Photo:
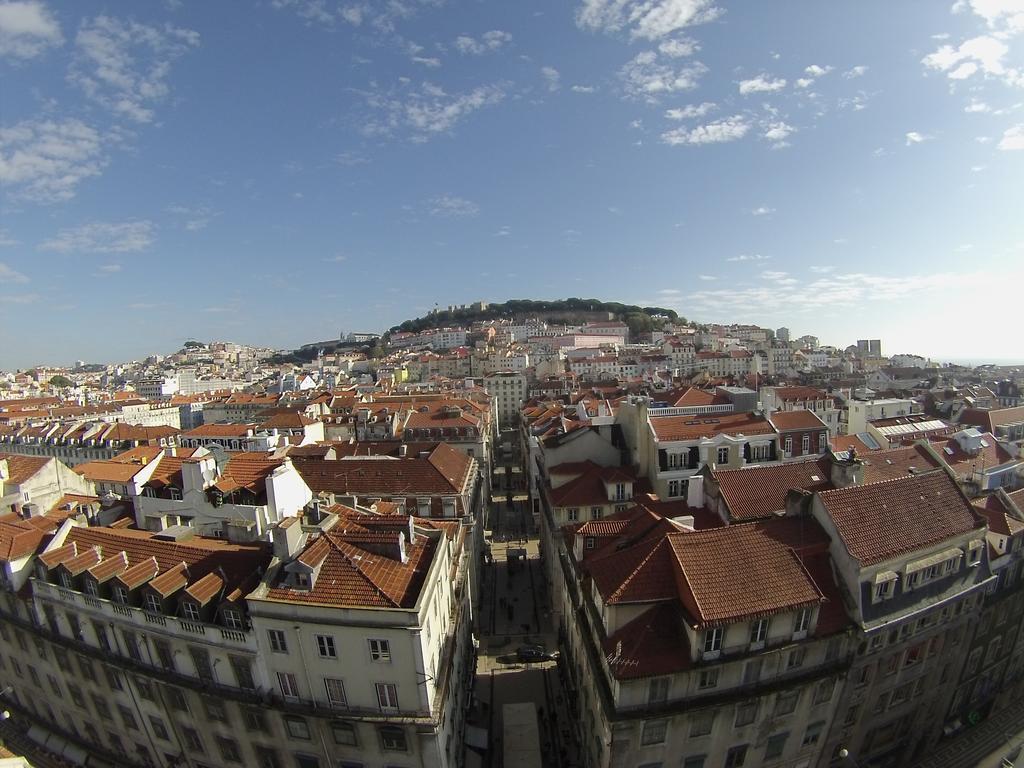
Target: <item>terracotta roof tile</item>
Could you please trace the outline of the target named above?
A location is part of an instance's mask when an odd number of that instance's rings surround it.
[[[36,551],[46,535],[46,532],[12,516],[12,520],[0,520],[0,562],[10,562],[30,555]]]
[[[880,482],[896,478],[910,476],[916,473],[928,472],[942,465],[922,446],[918,445],[903,447],[873,452],[869,455],[860,457],[863,464],[864,480],[865,484]]]
[[[0,461],[6,460],[8,468],[9,477],[4,481],[13,485],[20,485],[24,483],[38,472],[53,459],[49,457],[24,456],[15,454],[0,453]]]
[[[185,594],[192,598],[201,605],[205,605],[213,598],[221,593],[226,583],[217,571],[211,571],[201,578],[194,582],[185,589]]]
[[[833,487],[830,478],[830,461],[827,457],[815,460],[759,466],[730,470],[712,470],[712,477],[718,483],[730,517],[733,521],[743,521],[766,517],[786,509],[786,497],[790,489],[799,488],[811,491],[825,490]]]
[[[657,442],[688,441],[709,438],[719,434],[736,435],[751,435],[772,434],[775,430],[765,417],[749,414],[726,414],[713,417],[703,416],[677,416],[657,417],[649,420]]]
[[[619,680],[629,680],[671,674],[686,670],[691,666],[688,636],[685,627],[685,618],[678,604],[663,603],[651,608],[623,626],[603,641],[602,646],[606,661],[613,675]]]
[[[778,431],[811,430],[818,430],[827,431],[828,427],[814,412],[802,409],[788,411],[778,411],[771,414],[768,419]]]
[[[898,478],[870,484],[820,492],[819,497],[850,555],[865,565],[876,563],[967,533],[983,525],[953,480],[941,469],[924,474]]]

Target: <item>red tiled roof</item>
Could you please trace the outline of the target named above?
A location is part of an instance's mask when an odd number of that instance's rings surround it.
[[[713,437],[718,434],[739,435],[758,435],[775,433],[772,425],[763,417],[750,414],[727,414],[714,417],[696,416],[677,416],[659,417],[650,419],[656,440],[660,442],[687,441]]]
[[[858,455],[861,455],[880,450],[880,448],[873,448],[865,443],[857,434],[852,435],[839,435],[830,438],[830,443],[833,450],[839,452],[855,449]]]
[[[4,482],[14,485],[21,485],[37,473],[48,463],[54,459],[50,457],[25,456],[13,454],[0,453],[0,461],[6,460],[8,468],[9,476]]]
[[[982,499],[976,499],[972,501],[973,506],[987,519],[990,532],[1005,536],[1012,536],[1024,531],[1024,521],[1020,517],[1021,512],[1013,507],[1013,499],[1008,505],[1003,499],[998,492],[989,495]]]
[[[8,562],[25,557],[35,552],[46,535],[46,532],[12,515],[10,519],[0,520],[0,561]]]
[[[281,582],[270,588],[262,599],[341,606],[410,608],[414,606],[436,549],[436,540],[423,536],[417,537],[415,544],[406,544],[407,563],[369,550],[350,542],[347,534],[331,530],[321,535],[307,550],[317,549],[313,558],[319,565],[319,572],[312,590],[292,589]]]
[[[827,426],[814,412],[802,409],[788,411],[778,411],[771,414],[768,419],[778,431],[809,430],[828,430]]]
[[[678,573],[681,600],[700,627],[771,615],[825,602],[824,596],[792,549],[768,535],[771,526],[745,524],[698,532],[674,534],[670,536],[672,547],[680,566]]]
[[[850,555],[865,565],[876,563],[970,532],[982,525],[956,484],[942,469],[922,474],[821,492],[819,497]]]
[[[613,502],[609,499],[606,483],[632,483],[636,481],[635,473],[631,469],[621,468],[608,468],[592,465],[576,478],[550,491],[551,504],[556,507],[599,505],[606,505]],[[627,499],[619,503],[626,503]]]
[[[651,608],[620,628],[602,642],[602,649],[611,672],[617,679],[628,680],[676,673],[691,667],[688,635],[685,628],[685,617],[677,603],[663,603]]]
[[[786,402],[793,402],[813,400],[834,400],[834,397],[819,389],[805,386],[788,386],[784,387],[775,387],[775,399]]]
[[[975,454],[971,454],[963,450],[954,436],[930,440],[942,460],[961,476],[985,469],[992,468],[1014,460],[1014,456],[1001,445],[991,433],[982,433],[981,438],[987,443],[987,447],[983,447]]]
[[[816,460],[758,466],[729,470],[712,470],[712,477],[718,484],[730,518],[735,521],[744,521],[770,516],[774,513],[785,510],[786,497],[790,489],[799,488],[811,491],[825,490],[833,487],[830,478],[831,467],[829,458],[824,457]]]
[[[869,484],[912,475],[911,469],[918,473],[927,472],[942,466],[922,445],[912,445],[910,446],[872,452],[866,456],[859,457],[863,464],[863,482]]]
[[[273,459],[262,453],[235,452],[231,454],[228,462],[215,486],[225,494],[237,489],[246,489],[258,494],[265,490],[265,483],[267,476],[283,463],[283,459]]]
[[[191,430],[181,435],[182,438],[243,438],[255,430],[256,424],[205,424]]]
[[[127,463],[111,460],[95,460],[75,465],[74,471],[89,480],[95,482],[101,482],[125,484],[130,482],[144,467],[141,463]]]

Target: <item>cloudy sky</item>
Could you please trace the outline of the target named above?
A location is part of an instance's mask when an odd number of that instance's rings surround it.
[[[80,360],[113,361],[172,351],[188,338],[233,340],[285,348],[349,331],[380,330],[434,307],[483,299],[589,297],[672,307],[688,318],[790,327],[842,347],[863,337],[883,338],[883,350],[946,357],[1024,358],[1019,305],[1024,276],[1024,16],[1021,0],[740,3],[723,0],[577,0],[567,3],[484,0],[276,0],[236,2],[0,2],[0,368]]]

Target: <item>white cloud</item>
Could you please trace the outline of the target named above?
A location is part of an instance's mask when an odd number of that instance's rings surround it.
[[[740,139],[749,131],[750,125],[743,116],[736,115],[690,129],[680,128],[663,133],[661,137],[663,142],[670,145],[695,145],[730,142]]]
[[[22,2],[8,2],[0,3],[0,55],[16,59],[30,59],[40,55],[49,47],[62,45],[63,41],[60,25],[43,3],[35,0],[27,0]]]
[[[354,26],[358,26],[362,23],[366,9],[360,6],[348,6],[341,9],[339,13],[343,20]]]
[[[112,274],[120,272],[122,269],[122,265],[115,263],[110,264],[106,264],[99,267],[100,272],[106,274]]]
[[[660,43],[658,47],[658,51],[663,54],[672,58],[677,58],[691,56],[701,48],[696,41],[689,38],[675,38]]]
[[[8,230],[0,228],[0,247],[9,247],[19,245],[20,241],[11,236]]]
[[[118,253],[137,252],[145,250],[153,243],[154,226],[152,222],[143,220],[118,223],[95,222],[72,229],[61,230],[55,237],[42,243],[38,249],[65,253],[79,252],[88,253]]]
[[[162,27],[151,26],[104,16],[99,16],[82,24],[76,36],[76,57],[68,76],[70,81],[82,89],[86,96],[118,115],[140,123],[150,123],[154,117],[153,106],[167,98],[170,90],[167,84],[172,62],[199,43],[199,33],[167,24]]]
[[[958,13],[969,9],[982,18],[990,28],[999,30],[1004,34],[1012,34],[1024,31],[1024,9],[1018,0],[958,0],[953,7],[953,12]]]
[[[772,78],[766,74],[762,74],[757,77],[739,82],[738,86],[740,95],[748,95],[752,93],[772,93],[777,92],[785,88],[787,81],[782,78]]]
[[[441,60],[435,57],[429,57],[411,56],[411,62],[431,68],[436,68],[441,66]]]
[[[21,305],[30,304],[36,302],[39,298],[39,294],[31,293],[33,294],[9,295],[4,295],[0,296],[0,303],[15,304]]]
[[[811,271],[818,274],[824,274],[831,273],[835,268],[834,266],[826,265],[813,265],[809,267]]]
[[[665,117],[674,120],[682,120],[703,117],[715,109],[717,105],[711,102],[704,102],[698,105],[688,105],[684,107],[666,110]]]
[[[978,101],[973,99],[964,109],[965,113],[987,113],[993,111],[987,103]]]
[[[713,281],[717,280],[717,277],[712,275],[700,274],[697,278],[702,281]]]
[[[626,92],[629,96],[655,102],[659,96],[695,88],[700,78],[707,72],[707,68],[698,61],[680,67],[659,61],[656,51],[650,50],[640,53],[620,69],[619,75]]]
[[[915,131],[910,131],[905,134],[906,145],[909,146],[916,144],[922,143],[934,137]]]
[[[1006,151],[1017,150],[1024,150],[1024,124],[1019,124],[1006,130],[1003,135],[998,145],[998,149]]]
[[[548,91],[553,92],[559,90],[560,86],[560,74],[557,69],[549,66],[545,66],[541,68],[541,73],[546,85]]]
[[[511,42],[512,37],[510,33],[498,30],[492,30],[483,34],[479,40],[469,36],[460,36],[456,38],[454,45],[461,54],[480,55],[490,52],[494,52]]]
[[[597,89],[593,86],[573,85],[570,90],[576,93],[590,94],[596,92]]]
[[[763,136],[766,139],[774,143],[776,147],[785,146],[785,141],[796,129],[783,121],[777,121],[769,124]]]
[[[832,71],[833,67],[829,65],[823,66],[825,67],[816,64],[812,64],[805,68],[805,73],[811,77],[818,78]]]
[[[328,25],[335,23],[335,14],[328,9],[324,0],[272,0],[272,5],[279,9],[293,9],[298,16],[308,22],[315,22]]]
[[[184,219],[183,226],[187,231],[198,231],[206,228],[213,219],[221,215],[219,211],[215,211],[205,206],[193,208],[185,206],[175,205],[166,207],[167,212]]]
[[[363,127],[363,132],[372,136],[388,136],[403,131],[411,132],[413,141],[425,141],[437,134],[449,132],[462,120],[472,113],[486,106],[497,104],[505,98],[505,92],[500,85],[479,86],[468,92],[457,94],[449,94],[440,87],[429,83],[424,83],[417,88],[408,87],[408,83],[402,83],[402,87],[392,94],[366,93],[368,105],[379,113],[379,118],[368,120]]]
[[[795,87],[802,89],[809,87],[814,84],[815,80],[812,78],[798,78],[794,83]]]
[[[459,218],[476,216],[479,212],[479,207],[475,202],[452,195],[441,195],[430,199],[429,204],[429,212],[435,216],[451,218],[455,217]]]
[[[774,210],[776,209],[765,206],[761,206],[754,208],[750,213],[754,216],[764,216],[772,214],[776,211]]]
[[[25,121],[10,127],[0,128],[0,183],[10,186],[12,198],[48,203],[72,199],[81,180],[100,174],[107,161],[103,151],[104,138],[99,132],[79,120],[68,119],[61,121]]]
[[[337,254],[330,257],[326,257],[322,259],[323,262],[332,263],[342,263],[347,261],[347,256],[343,254]]]
[[[662,289],[656,292],[659,295],[666,296],[670,296],[677,295],[683,293],[678,289]]]
[[[652,40],[661,38],[687,27],[708,22],[718,17],[723,12],[712,4],[712,0],[584,0],[576,15],[577,24],[582,28],[610,33],[628,30],[631,37]]]
[[[843,77],[847,79],[851,79],[863,76],[868,71],[868,67],[864,65],[857,65],[844,72]]]
[[[983,35],[966,40],[957,47],[945,45],[922,59],[922,63],[928,68],[945,72],[950,79],[959,80],[965,79],[979,72],[989,76],[1000,78],[1011,84],[1024,84],[1022,77],[1015,69],[1008,69],[1003,62],[1009,50],[1008,45],[993,35]]]
[[[22,273],[15,270],[3,262],[0,262],[0,283],[25,283],[29,282],[29,278]]]
[[[740,254],[740,255],[728,258],[727,261],[732,262],[763,261],[771,259],[771,255],[753,254]]]

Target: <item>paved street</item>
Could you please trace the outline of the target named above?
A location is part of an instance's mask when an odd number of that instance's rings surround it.
[[[477,670],[473,724],[489,731],[489,748],[477,763],[471,755],[466,764],[503,768],[502,709],[506,703],[533,702],[537,708],[544,768],[562,768],[575,765],[573,758],[578,751],[572,745],[572,723],[562,688],[557,660],[523,663],[517,661],[516,648],[525,645],[541,645],[548,652],[557,651],[557,628],[551,625],[536,538],[532,536],[528,500],[521,488],[508,489],[507,482],[521,483],[518,473],[496,473],[494,496],[487,521],[492,538],[491,548],[492,562],[482,566],[480,620],[481,634]],[[515,500],[510,506],[506,498],[511,489]]]

